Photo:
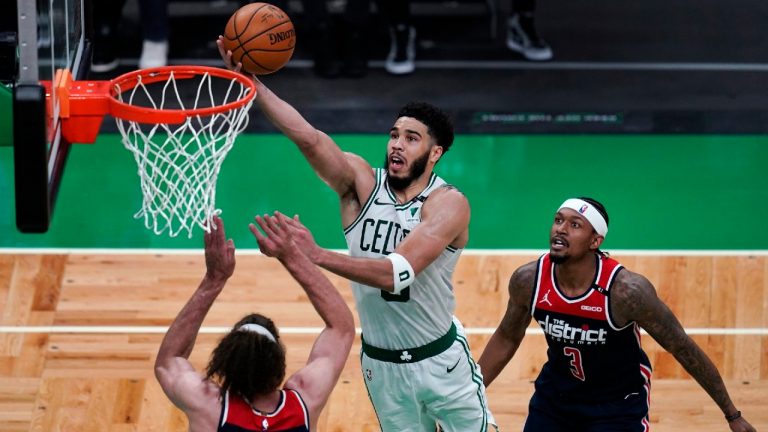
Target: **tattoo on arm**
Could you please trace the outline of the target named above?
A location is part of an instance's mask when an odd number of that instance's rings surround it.
[[[612,304],[615,308],[616,313],[628,321],[634,321],[644,329],[666,350],[672,354],[683,367],[701,386],[724,412],[732,410],[733,406],[724,383],[716,367],[705,353],[686,333],[682,325],[666,304],[659,299],[653,286],[648,280],[640,275],[628,272],[623,276],[612,290]]]
[[[505,334],[521,339],[532,317],[530,308],[536,269],[536,262],[521,267],[513,273],[509,283],[509,293],[510,297],[506,315],[502,321],[500,328]]]
[[[462,195],[463,196],[465,196],[462,191],[455,186],[451,184],[444,184],[440,186],[436,189],[443,189],[448,190],[455,191]],[[426,198],[423,199],[426,200]]]

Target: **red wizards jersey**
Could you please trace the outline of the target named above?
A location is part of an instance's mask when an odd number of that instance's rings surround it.
[[[634,321],[619,328],[612,319],[610,308],[610,291],[612,283],[623,267],[616,260],[596,254],[596,275],[594,281],[584,294],[576,297],[567,297],[559,287],[555,272],[556,264],[552,263],[548,253],[539,258],[534,291],[532,297],[531,314],[544,331],[548,345],[548,359],[536,381],[536,390],[567,399],[571,398],[583,401],[602,401],[626,397],[632,393],[649,394],[651,367],[647,356],[640,346],[640,328]]]
[[[218,432],[253,432],[257,431],[282,432],[310,432],[310,422],[308,410],[297,391],[287,389],[282,389],[280,401],[275,411],[270,413],[263,413],[253,409],[249,403],[240,396],[231,396],[226,392],[222,405],[222,413]]]

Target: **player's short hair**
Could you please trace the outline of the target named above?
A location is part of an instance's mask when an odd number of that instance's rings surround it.
[[[410,102],[402,107],[396,118],[405,117],[411,117],[421,122],[427,126],[428,132],[435,140],[437,144],[443,148],[443,153],[446,153],[452,145],[454,138],[454,128],[453,123],[449,115],[435,106],[425,102]]]
[[[240,320],[227,335],[223,337],[212,353],[207,369],[207,379],[215,379],[219,382],[222,396],[228,391],[239,395],[249,400],[254,396],[269,393],[279,388],[285,376],[286,367],[285,348],[282,344],[276,327],[272,320],[260,314],[250,314]],[[276,343],[270,340],[265,336],[255,332],[238,330],[242,325],[250,323],[257,324],[267,329],[275,337]]]

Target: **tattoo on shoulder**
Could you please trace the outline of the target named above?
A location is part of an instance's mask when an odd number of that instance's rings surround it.
[[[655,290],[648,280],[642,275],[624,269],[618,276],[614,285],[611,289],[611,301],[614,308],[614,315],[627,320],[635,320],[642,316],[645,311],[650,300],[656,297]]]
[[[439,189],[454,190],[459,193],[463,195],[464,195],[462,191],[455,186],[451,184],[444,184],[437,188]]]
[[[509,282],[509,288],[510,296],[523,301],[529,299],[532,294],[535,282],[537,267],[537,262],[533,261],[518,268],[512,275]]]
[[[465,196],[459,189],[452,185],[448,184],[444,184],[436,188],[434,191],[443,190],[454,190],[461,194],[463,196]],[[426,196],[422,195],[416,196],[416,200],[421,201],[419,202],[425,203],[431,195]]]

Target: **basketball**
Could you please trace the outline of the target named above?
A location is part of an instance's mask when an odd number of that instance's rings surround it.
[[[228,21],[223,36],[223,45],[225,50],[232,52],[232,60],[234,64],[241,63],[243,71],[256,75],[263,75],[272,73],[283,67],[290,59],[294,51],[296,40],[296,35],[292,21],[284,11],[274,5],[259,2],[246,5],[237,10]]]

